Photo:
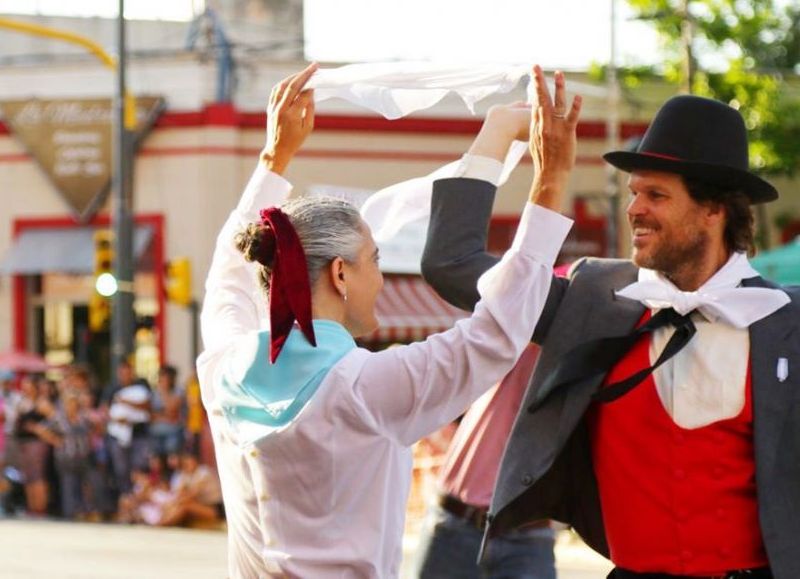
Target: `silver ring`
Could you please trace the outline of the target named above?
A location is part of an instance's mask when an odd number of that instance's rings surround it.
[[[560,119],[562,119],[566,118],[566,113],[553,113],[553,117]]]

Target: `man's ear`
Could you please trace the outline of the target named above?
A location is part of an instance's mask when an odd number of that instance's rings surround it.
[[[720,202],[707,200],[700,203],[700,210],[708,225],[713,225],[721,221],[724,221],[726,217],[726,212],[724,204]]]
[[[341,296],[345,296],[347,292],[346,289],[345,261],[340,257],[335,257],[332,261],[329,267],[329,278],[332,285]]]

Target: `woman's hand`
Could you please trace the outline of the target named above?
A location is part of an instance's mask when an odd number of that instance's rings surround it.
[[[312,90],[303,90],[304,86],[318,68],[317,63],[313,63],[302,71],[283,80],[273,88],[267,110],[267,140],[260,157],[270,171],[281,175],[314,127],[314,103]]]
[[[577,138],[576,131],[582,100],[580,96],[575,97],[569,110],[566,109],[564,75],[560,72],[555,72],[555,99],[551,97],[541,68],[537,64],[532,71],[537,97],[537,103],[530,131],[529,143],[534,166],[535,174],[530,196],[531,202],[559,211],[569,175],[575,163]]]

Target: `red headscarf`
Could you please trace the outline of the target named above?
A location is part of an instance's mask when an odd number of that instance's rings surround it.
[[[260,211],[262,223],[270,226],[274,239],[274,254],[270,282],[270,362],[274,363],[287,339],[296,319],[304,335],[312,346],[317,346],[312,322],[311,293],[307,264],[300,240],[290,220],[278,207],[271,207]]]

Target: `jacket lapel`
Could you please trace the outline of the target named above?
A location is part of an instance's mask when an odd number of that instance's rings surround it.
[[[611,290],[608,303],[603,307],[597,308],[597,315],[591,315],[591,322],[586,325],[585,340],[595,339],[600,337],[625,335],[632,331],[645,312],[645,308],[640,302],[626,298],[616,296],[615,290],[622,289],[627,283]],[[562,420],[559,435],[559,442],[563,442],[571,434],[575,421],[581,417],[588,407],[591,401],[591,396],[600,388],[604,377],[599,377],[576,385],[568,390],[564,406],[563,415],[566,420]],[[567,423],[572,425],[567,430]]]

